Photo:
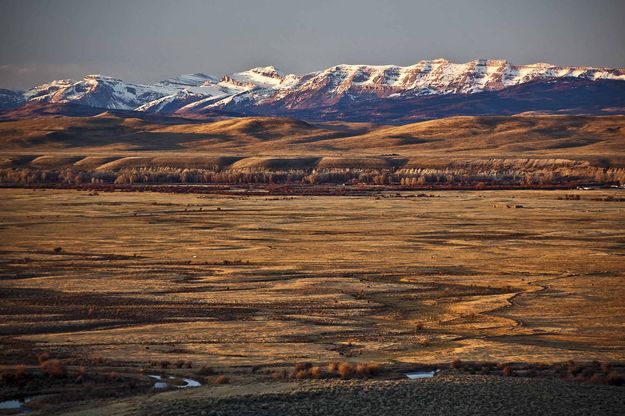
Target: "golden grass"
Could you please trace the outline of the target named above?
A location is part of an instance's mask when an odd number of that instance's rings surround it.
[[[102,192],[94,196],[86,192],[3,189],[0,204],[3,216],[0,230],[3,260],[0,264],[3,332],[14,334],[10,345],[0,343],[0,350],[30,361],[37,350],[91,358],[96,354],[108,362],[127,361],[145,363],[178,362],[210,363],[218,369],[231,365],[282,365],[298,362],[383,362],[449,363],[456,358],[463,361],[542,362],[597,359],[603,362],[622,360],[625,353],[622,331],[625,313],[623,203],[604,199],[621,191],[567,191],[433,192],[435,198],[376,197],[269,197]],[[581,195],[580,200],[558,199],[567,194]],[[525,209],[501,209],[494,206],[523,205]],[[324,372],[338,374],[338,365],[330,365]]]
[[[167,122],[116,117],[45,117],[28,120],[8,121],[0,123],[0,142],[4,152],[32,152],[45,155],[52,151],[92,156],[111,156],[115,151],[121,156],[144,156],[157,151],[153,156],[164,157],[163,151],[172,152],[171,157],[208,155],[213,156],[266,156],[329,157],[321,162],[324,166],[344,166],[343,158],[350,158],[354,167],[359,166],[358,157],[369,156],[381,159],[366,160],[365,166],[388,166],[388,161],[380,156],[393,154],[395,158],[413,158],[439,163],[451,158],[534,158],[589,160],[598,163],[625,166],[625,116],[557,116],[534,115],[503,117],[454,117],[391,127],[345,123],[339,127],[334,123],[312,125],[302,121],[285,118],[251,117],[201,122],[172,119]]]

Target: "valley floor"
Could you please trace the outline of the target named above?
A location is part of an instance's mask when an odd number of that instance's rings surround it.
[[[176,397],[270,381],[270,372],[301,362],[376,362],[384,366],[447,365],[455,359],[470,361],[551,363],[569,361],[625,362],[625,208],[622,190],[556,191],[433,191],[419,197],[408,192],[350,196],[252,196],[2,189],[0,195],[0,363],[7,370],[23,363],[33,375],[37,367],[36,353],[63,360],[73,377],[80,366],[86,366],[87,379],[100,380],[111,371],[119,375],[173,373],[180,377],[195,377],[203,365],[232,378],[233,385],[154,395],[173,400],[153,408],[150,399],[140,397],[140,413],[186,414],[184,409],[215,411],[257,400],[276,412],[292,397],[305,397],[297,406],[332,406],[337,394],[357,397],[366,386],[372,387],[371,407],[400,415],[424,405],[432,415],[442,407],[466,406],[455,414],[471,413],[471,401],[488,404],[488,412],[506,414],[515,402],[523,412],[581,414],[598,405],[602,415],[623,407],[623,387],[569,384],[547,380],[507,380],[468,376],[448,383],[436,378],[419,384],[389,380],[301,382],[291,396],[212,402],[208,397],[178,403]],[[132,384],[141,392],[151,388],[146,376]],[[362,408],[364,402],[356,398],[341,405]],[[17,393],[10,385],[0,390],[2,397]],[[40,394],[34,381],[23,395]],[[322,393],[310,393],[308,387],[322,383]],[[44,386],[47,392],[59,393],[58,386]],[[273,388],[293,384],[276,380]]]

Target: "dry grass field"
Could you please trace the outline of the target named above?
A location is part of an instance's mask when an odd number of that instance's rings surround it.
[[[431,198],[387,195],[364,197],[301,197],[293,198],[141,193],[103,193],[96,195],[75,191],[2,190],[1,307],[2,359],[17,363],[34,352],[51,351],[64,357],[97,357],[118,361],[187,360],[219,366],[229,366],[339,360],[345,357],[383,362],[449,362],[453,359],[548,362],[576,359],[625,360],[625,230],[625,208],[622,202],[600,200],[623,191],[578,191],[582,200],[562,200],[564,192],[513,191],[489,192],[433,192]]]
[[[366,414],[370,409],[410,415],[412,402],[426,400],[430,415],[449,411],[436,404],[449,401],[457,414],[468,414],[503,395],[508,402],[491,405],[491,413],[502,407],[571,415],[599,409],[602,414],[619,414],[623,407],[623,387],[587,384],[622,384],[625,356],[625,210],[621,190],[569,191],[433,191],[428,194],[374,192],[358,197],[324,196],[292,197],[213,194],[190,194],[6,189],[0,190],[0,367],[0,399],[32,396],[27,406],[38,414],[127,415],[211,413],[207,414],[281,414],[294,406],[318,409],[317,414]],[[193,391],[173,391],[156,395],[150,374],[161,374],[177,384],[186,376],[210,385]],[[431,382],[399,381],[410,368],[447,368]],[[365,376],[368,380],[318,380],[316,385],[295,380],[301,377],[327,378],[334,370],[344,378]],[[549,378],[584,381],[573,386]],[[540,379],[500,377],[529,375]],[[332,362],[345,363],[330,371]],[[382,379],[369,379],[380,370]],[[319,367],[300,367],[305,361]]]

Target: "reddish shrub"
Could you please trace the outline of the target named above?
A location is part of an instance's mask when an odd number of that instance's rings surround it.
[[[20,364],[15,366],[15,375],[17,379],[20,379],[26,377],[27,373],[27,370],[25,365]]]
[[[322,377],[323,376],[323,372],[321,368],[322,367],[316,366],[312,366],[309,371],[312,378],[316,378],[317,379]]]
[[[509,366],[505,366],[502,371],[503,375],[503,376],[508,377],[512,376],[512,370]]]
[[[461,368],[463,365],[462,361],[460,359],[456,359],[452,361],[451,366],[452,368],[457,369]]]
[[[304,379],[308,378],[309,374],[308,370],[306,370],[302,369],[302,370],[295,371],[293,374],[293,377],[297,379]]]
[[[213,380],[214,384],[229,384],[230,381],[228,377],[224,375],[221,375],[217,377]]]
[[[355,371],[358,376],[363,377],[368,377],[373,376],[378,372],[379,368],[378,364],[372,363],[361,363],[356,366],[356,367]]]
[[[43,362],[40,367],[44,374],[52,378],[60,378],[66,376],[66,370],[64,366],[60,360],[56,359],[51,359]]]
[[[590,379],[589,381],[592,383],[597,384],[604,384],[607,382],[606,377],[600,374],[594,374]]]
[[[294,371],[297,372],[303,370],[307,370],[313,366],[311,365],[313,364],[305,362],[307,363],[299,363],[295,364],[295,366]]]
[[[345,379],[350,378],[353,373],[353,369],[351,365],[351,364],[344,362],[338,365],[338,372],[341,378]]]
[[[287,378],[287,374],[286,370],[282,370],[280,371],[275,371],[271,373],[271,376],[273,380],[283,380]]]
[[[329,363],[327,367],[327,372],[329,376],[335,376],[338,371],[339,365],[338,363]]]

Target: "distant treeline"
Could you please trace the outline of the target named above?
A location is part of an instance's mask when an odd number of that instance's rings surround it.
[[[440,185],[459,185],[476,186],[481,184],[522,186],[572,184],[625,185],[625,169],[595,167],[586,162],[556,163],[528,163],[514,164],[492,162],[455,164],[445,167],[406,167],[394,169],[348,168],[278,169],[253,168],[237,169],[214,169],[163,167],[127,167],[116,170],[81,170],[74,167],[48,170],[27,167],[0,169],[0,182],[4,185],[15,185],[32,186],[50,184],[78,185],[91,184],[227,184],[231,185],[254,184],[290,184],[317,185],[324,184],[373,185],[398,185],[409,187]]]

